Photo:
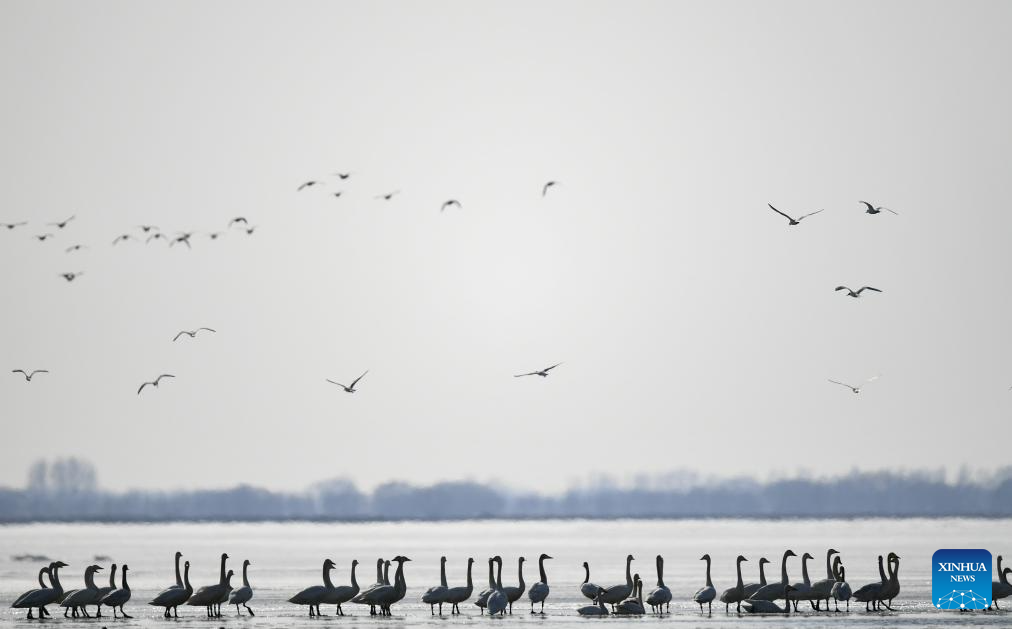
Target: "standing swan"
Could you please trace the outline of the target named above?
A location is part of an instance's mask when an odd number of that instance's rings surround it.
[[[765,557],[761,557],[759,561],[760,582],[749,584],[744,586],[744,598],[746,599],[751,598],[752,595],[762,587],[768,585],[764,571],[764,564],[771,563]]]
[[[237,615],[242,616],[241,611],[238,606],[242,605],[247,610],[250,616],[255,616],[254,611],[246,604],[252,599],[253,591],[248,580],[248,568],[251,563],[247,558],[243,563],[242,578],[243,582],[243,586],[233,591],[230,595],[228,601],[229,605],[235,605],[237,610]]]
[[[163,617],[170,618],[170,610],[172,610],[172,617],[178,618],[178,613],[177,609],[179,605],[185,604],[192,594],[193,589],[189,582],[188,576],[190,565],[190,561],[185,562],[183,579],[184,587],[180,588],[175,586],[169,586],[148,603],[153,606],[161,606],[165,608]]]
[[[839,557],[836,557],[833,566],[836,577],[836,581],[833,586],[831,592],[836,607],[835,611],[839,613],[838,602],[841,600],[845,601],[847,606],[847,612],[849,612],[849,601],[852,595],[851,589],[845,578],[845,570]]]
[[[406,592],[406,582],[404,574],[404,564],[411,560],[404,556],[397,556],[392,560],[397,563],[394,581],[393,585],[384,586],[375,590],[369,594],[368,599],[372,604],[379,606],[381,615],[392,616],[391,606],[402,599]]]
[[[33,620],[32,609],[37,607],[40,619],[49,615],[45,606],[58,602],[63,595],[63,589],[59,581],[58,572],[60,568],[68,566],[63,561],[57,561],[52,563],[40,572],[39,584],[43,587],[25,593],[12,604],[11,608],[27,608],[29,612],[27,618]],[[43,570],[49,577],[51,587],[47,587],[41,578]]]
[[[94,581],[95,572],[102,570],[101,566],[94,565],[87,567],[84,576],[85,584],[85,588],[71,591],[64,598],[60,605],[65,608],[64,615],[66,617],[68,611],[72,610],[72,614],[74,618],[78,617],[78,613],[79,607],[83,617],[90,617],[86,609],[86,605],[98,604],[98,596],[99,590]]]
[[[544,566],[544,560],[553,558],[549,555],[542,553],[539,558],[539,564],[540,580],[531,586],[528,595],[531,602],[531,614],[535,614],[534,607],[535,603],[541,603],[541,613],[544,614],[544,603],[550,591],[546,572]]]
[[[118,607],[122,618],[130,619],[132,617],[125,612],[123,606],[131,599],[131,591],[127,580],[128,564],[123,564],[121,572],[121,587],[110,592],[102,598],[101,603],[113,609],[114,619],[117,618],[116,611]]]
[[[338,586],[334,588],[324,596],[323,603],[336,605],[335,615],[345,616],[341,605],[351,600],[359,593],[360,589],[356,577],[356,568],[359,563],[357,559],[352,561],[351,568],[351,586]]]
[[[34,597],[38,596],[38,593],[49,589],[44,579],[47,575],[52,581],[51,572],[51,565],[41,568],[38,577],[38,582],[41,588],[36,588],[25,592],[20,596],[11,604],[11,608],[17,609],[22,608],[27,608],[28,612],[27,619],[34,619],[32,610],[36,606],[24,604],[26,600],[30,600]],[[46,613],[39,607],[39,614],[40,620],[44,618]]]
[[[652,610],[658,613],[669,611],[672,595],[670,589],[664,584],[663,577],[663,567],[664,561],[662,555],[657,555],[656,559],[657,581],[657,586],[650,593],[647,599],[647,603],[651,606]],[[662,611],[661,607],[665,607]]]
[[[599,592],[602,588],[590,581],[590,571],[588,562],[583,562],[583,566],[585,570],[585,579],[581,586],[581,592],[585,597],[594,601],[598,596]]]
[[[832,556],[840,552],[830,548],[827,552],[826,559],[826,578],[813,583],[811,587],[813,596],[816,602],[815,607],[816,612],[820,610],[822,600],[825,599],[828,612],[828,604],[832,589],[837,581],[836,577],[832,568]]]
[[[631,570],[631,564],[634,558],[631,554],[626,557],[626,583],[615,585],[606,589],[603,595],[599,595],[601,601],[612,605],[613,611],[616,604],[626,599],[632,594],[634,585]]]
[[[753,600],[761,600],[774,601],[778,599],[786,599],[786,589],[789,585],[789,581],[786,567],[788,558],[797,555],[791,550],[786,550],[782,558],[781,575],[781,581],[777,583],[772,583],[762,587],[752,594],[749,598]]]
[[[1009,597],[1012,593],[1012,585],[1008,580],[1008,574],[1012,572],[1012,568],[1005,568],[999,575],[999,581],[992,583],[992,602],[995,607],[1000,610],[998,603],[998,599]],[[1001,557],[999,555],[999,567]]]
[[[429,588],[422,596],[422,602],[430,605],[430,611],[431,615],[435,615],[435,611],[434,606],[438,603],[440,616],[442,615],[442,604],[446,601],[446,597],[448,590],[446,575],[446,556],[440,557],[440,585]]]
[[[872,611],[872,607],[877,611],[878,605],[879,595],[882,589],[886,584],[887,580],[884,573],[883,566],[883,558],[880,554],[878,557],[878,564],[881,580],[879,581],[867,584],[854,591],[852,596],[855,600],[866,603],[866,612]]]
[[[109,586],[99,588],[98,594],[96,618],[101,618],[101,608],[103,603],[101,602],[104,597],[116,589],[115,579],[117,568],[117,564],[112,564],[110,568],[110,573]]]
[[[473,592],[472,571],[472,567],[474,562],[474,558],[468,558],[467,569],[467,575],[466,586],[461,587],[449,588],[447,592],[446,602],[452,604],[451,611],[451,615],[456,614],[460,614],[459,603],[463,602],[470,598]]]
[[[334,562],[328,558],[323,562],[322,577],[324,584],[309,587],[304,589],[289,599],[289,602],[300,605],[309,605],[309,617],[322,616],[319,607],[327,593],[331,592],[334,588],[329,575],[330,572],[335,566]]]
[[[479,595],[474,604],[482,610],[481,613],[484,614],[487,604],[488,598],[496,588],[496,584],[494,570],[495,557],[493,557],[488,559],[489,569],[489,577],[488,575],[489,585],[487,589],[480,591]]]
[[[512,614],[512,604],[521,598],[526,590],[526,586],[523,575],[523,565],[525,561],[525,557],[521,556],[518,561],[519,585],[515,587],[511,586],[504,587],[502,588],[508,599],[508,604],[509,614]]]
[[[733,602],[737,604],[737,612],[740,613],[741,609],[741,601],[745,600],[741,564],[748,559],[739,554],[736,561],[737,575],[737,582],[736,586],[728,589],[723,592],[720,597],[720,601],[725,603],[725,612],[729,612],[729,604]]]
[[[389,568],[389,562],[385,562],[383,558],[377,558],[377,578],[376,582],[365,589],[360,591],[357,595],[353,597],[351,602],[358,604],[369,604],[366,600],[366,595],[378,588],[389,584],[384,577],[384,567]],[[370,615],[375,615],[375,605],[370,605]]]
[[[497,565],[497,574],[495,588],[489,596],[486,604],[490,617],[499,614],[504,614],[509,604],[509,599],[502,585],[501,574],[502,576],[502,567],[503,563],[501,557],[497,556],[494,558]]]
[[[881,590],[879,600],[890,611],[894,610],[891,606],[894,598],[897,597],[900,591],[899,576],[899,561],[900,557],[893,552],[890,552],[887,557],[887,562],[889,570],[889,578]],[[888,603],[885,603],[886,599],[888,599]]]
[[[215,607],[224,592],[227,596],[228,580],[228,576],[226,572],[226,563],[229,556],[223,552],[221,556],[220,575],[219,583],[212,585],[202,587],[192,594],[187,602],[188,606],[206,606],[207,617],[220,617],[220,610],[216,610]]]
[[[802,557],[802,561],[803,581],[798,583],[793,584],[794,591],[787,600],[793,602],[795,612],[797,612],[798,602],[802,600],[811,600],[813,595],[811,583],[807,569],[807,561],[815,558],[807,552]]]
[[[709,612],[712,613],[712,602],[716,595],[716,591],[712,583],[711,576],[711,558],[709,554],[705,554],[700,560],[706,560],[706,585],[702,588],[696,591],[692,599],[699,604],[701,612],[704,602],[708,605]]]

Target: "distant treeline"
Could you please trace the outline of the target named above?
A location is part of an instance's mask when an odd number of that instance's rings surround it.
[[[764,482],[740,479],[679,482],[677,488],[593,486],[550,496],[502,490],[476,482],[446,482],[424,487],[400,482],[385,483],[368,494],[342,479],[317,484],[302,493],[275,492],[244,485],[224,490],[107,492],[96,488],[94,472],[87,463],[61,461],[41,470],[34,466],[26,489],[0,489],[0,522],[48,521],[301,520],[532,518],[822,517],[1012,516],[1012,470],[1006,469],[988,478],[947,482],[942,472],[856,472],[829,479],[794,478]]]

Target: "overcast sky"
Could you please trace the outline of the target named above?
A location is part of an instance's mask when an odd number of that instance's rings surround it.
[[[706,474],[836,473],[857,468],[1004,465],[1012,435],[1012,302],[1009,298],[1011,199],[1010,3],[336,2],[10,2],[0,3],[0,221],[31,225],[0,233],[0,385],[4,438],[0,485],[21,485],[32,459],[74,454],[94,460],[105,487],[219,487],[241,482],[295,489],[321,479],[344,475],[367,487],[395,478],[420,482],[467,478],[553,492],[596,472],[622,477],[688,467]],[[144,222],[171,232],[196,229],[192,248],[110,242]],[[826,209],[793,228],[766,203],[793,214]],[[883,289],[854,300],[832,290],[839,284]],[[140,383],[166,371],[178,377],[137,396]],[[179,329],[214,327],[219,333],[171,342]],[[370,369],[352,396],[324,380],[350,380]],[[857,383],[882,373],[858,396],[826,379]],[[259,227],[252,237],[226,223],[239,214]],[[563,361],[548,379],[512,376]],[[49,368],[29,384],[9,369]],[[900,213],[864,215],[862,198]],[[296,193],[298,184],[316,177],[327,183]],[[44,224],[76,215],[63,231]],[[450,197],[464,205],[439,213]],[[84,270],[72,284],[57,276]],[[561,181],[542,199],[541,185]],[[373,197],[399,189],[389,203]]]

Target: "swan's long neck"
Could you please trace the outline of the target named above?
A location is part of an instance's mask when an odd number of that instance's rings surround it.
[[[806,585],[810,585],[810,580],[809,575],[807,569],[807,562],[809,557],[807,555],[802,558],[803,564],[803,581]]]
[[[496,578],[495,589],[502,590],[502,583],[501,579],[502,569],[502,560],[496,562],[497,564],[497,574]]]
[[[324,584],[326,589],[330,590],[334,588],[329,573],[332,568],[331,564],[326,564],[323,568],[322,573]]]
[[[767,581],[765,576],[764,567],[766,562],[760,561],[759,570],[760,568],[760,584],[763,586],[767,585]]]
[[[888,579],[883,568],[883,557],[878,555],[878,568],[881,582],[885,583]]]
[[[359,584],[358,586],[356,575],[357,563],[353,563],[351,570],[351,584],[354,589],[359,589]]]
[[[741,568],[742,560],[740,557],[737,561],[737,582],[736,589],[739,591],[743,590],[744,586],[742,575],[742,570]]]
[[[243,569],[242,578],[244,587],[250,587],[248,579],[248,570],[249,562],[244,562]]]
[[[539,558],[539,562],[540,582],[547,584],[548,583],[547,576],[544,566],[544,557]]]
[[[112,564],[110,574],[110,578],[109,583],[110,587],[114,589],[116,588],[115,581],[115,577],[117,569],[116,564]]]
[[[788,577],[786,565],[789,555],[785,554],[782,559],[782,577],[781,581],[783,585],[788,585]]]
[[[97,588],[94,581],[95,570],[92,568],[86,569],[85,578],[85,584],[87,589],[92,590],[96,590]]]
[[[626,571],[626,580],[628,587],[632,588],[634,584],[631,575],[631,564],[632,558],[627,556]]]
[[[181,553],[177,552],[175,556],[175,573],[176,583],[178,587],[184,587],[183,580],[181,577],[180,569],[180,565]]]
[[[663,579],[663,559],[659,554],[656,559],[657,577],[657,587],[665,587]]]
[[[384,561],[384,566],[382,582],[386,585],[390,585],[389,576],[390,561]],[[396,572],[395,577],[396,579]]]
[[[49,566],[41,568],[38,577],[38,581],[41,589],[48,589],[48,587],[45,583],[43,577],[48,574],[50,574],[50,570]],[[51,581],[51,575],[50,578]]]
[[[384,560],[381,558],[377,560],[377,572],[376,583],[380,584],[384,583],[383,572]]]
[[[827,577],[828,580],[835,580],[835,576],[833,572],[832,567],[831,561],[832,553],[827,551],[826,563]]]
[[[223,554],[221,559],[220,576],[220,584],[224,585],[226,582],[226,567],[227,555]]]
[[[889,579],[890,583],[894,585],[898,583],[899,561],[898,559],[894,559],[889,561]]]
[[[404,575],[404,561],[399,561],[395,574],[394,588],[398,593],[403,594],[406,590],[406,581]]]
[[[518,562],[519,583],[519,587],[521,590],[525,589],[525,585],[523,573],[523,566],[524,560],[522,557]]]
[[[584,564],[585,572],[585,579],[583,583],[585,584],[589,583],[590,573],[589,564],[585,562]]]
[[[473,560],[469,559],[467,567],[467,577],[466,586],[469,592],[473,589],[472,576],[472,570]]]
[[[495,590],[496,584],[494,576],[494,559],[489,559],[489,589]]]
[[[188,593],[192,593],[193,589],[190,583],[188,578],[189,570],[189,564],[187,564],[184,569],[183,581],[184,583],[184,588]]]
[[[51,573],[51,578],[53,589],[58,592],[57,599],[62,594],[63,590],[62,586],[59,580],[58,572],[60,568],[57,566],[52,569]]]
[[[128,584],[127,577],[128,567],[124,566],[121,572],[121,582],[122,584],[121,589],[128,591],[130,591],[130,588]]]
[[[445,588],[447,587],[446,568],[446,561],[445,557],[441,558],[440,581],[441,587]]]
[[[706,557],[706,587],[713,587],[711,576],[711,561],[710,557]]]
[[[999,582],[1006,583],[1006,582],[1002,566],[1003,556],[998,554],[997,561],[997,569]],[[41,582],[41,574],[40,576],[40,584]]]

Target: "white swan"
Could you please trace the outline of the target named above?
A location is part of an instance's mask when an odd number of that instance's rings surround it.
[[[797,556],[792,550],[788,550],[783,554],[781,569],[781,581],[776,583],[771,583],[756,590],[749,598],[752,600],[762,600],[773,601],[786,598],[786,588],[790,585],[787,573],[787,558]]]
[[[815,610],[820,611],[822,599],[825,599],[827,608],[832,589],[837,581],[836,576],[832,567],[833,563],[832,561],[833,555],[839,552],[831,548],[827,550],[826,561],[826,578],[812,583],[811,587],[815,604]]]
[[[531,586],[528,593],[528,596],[531,602],[531,613],[534,614],[534,607],[535,603],[541,603],[541,613],[544,614],[544,603],[550,592],[547,576],[544,566],[544,560],[553,558],[549,555],[542,553],[539,558],[539,564],[540,580]]]
[[[521,556],[518,561],[518,566],[519,582],[518,586],[506,586],[502,588],[507,597],[509,614],[512,614],[512,604],[521,598],[526,590],[526,586],[523,575],[523,565],[525,561],[525,557]]]
[[[789,600],[785,600],[785,606],[782,608],[772,601],[766,600],[747,599],[741,603],[746,612],[756,614],[789,614],[791,608],[791,604]],[[790,585],[786,585],[784,589],[784,598],[789,597],[794,588]]]
[[[253,591],[248,580],[248,568],[251,563],[247,558],[243,563],[242,576],[243,586],[230,593],[228,601],[229,605],[235,605],[237,610],[237,615],[241,616],[240,604],[246,609],[250,616],[255,616],[254,612],[247,604],[251,599],[253,595]]]
[[[672,595],[670,589],[664,584],[663,577],[663,565],[664,561],[661,555],[656,556],[657,584],[655,589],[651,591],[647,598],[647,603],[651,606],[652,610],[660,613],[663,611],[669,611]],[[664,610],[660,609],[662,607],[666,608]]]
[[[382,558],[377,558],[377,579],[375,583],[360,591],[357,595],[353,597],[351,602],[365,605],[369,604],[366,600],[366,596],[371,592],[377,588],[390,584],[384,573],[384,569],[388,571],[390,563]],[[375,615],[375,605],[370,605],[370,615]]]
[[[596,600],[601,589],[597,584],[590,582],[590,571],[588,562],[584,561],[583,564],[585,571],[585,579],[581,586],[581,592],[587,599]]]
[[[398,556],[392,560],[397,563],[394,581],[392,585],[384,586],[375,590],[369,595],[368,599],[380,608],[380,614],[389,616],[392,615],[391,606],[405,597],[406,589],[406,581],[404,573],[404,564],[412,560],[404,556]]]
[[[359,562],[353,559],[351,566],[351,585],[345,586],[336,586],[324,596],[323,603],[336,605],[335,615],[345,616],[342,605],[357,596],[360,591],[356,576],[356,569]]]
[[[706,583],[704,587],[696,591],[693,596],[693,600],[699,604],[701,612],[704,603],[707,604],[709,613],[712,613],[712,602],[716,596],[716,591],[711,579],[711,558],[709,554],[705,554],[700,560],[706,560]]]
[[[102,598],[100,603],[112,608],[114,615],[114,619],[118,617],[116,611],[119,607],[119,610],[122,618],[129,619],[133,617],[125,613],[123,606],[131,599],[131,591],[127,580],[128,564],[123,564],[121,571],[121,586],[108,593]]]
[[[494,571],[495,557],[491,557],[488,561],[489,567],[489,573],[488,578],[489,586],[480,592],[474,604],[480,608],[483,615],[487,605],[487,601],[489,597],[496,588],[496,584]]]
[[[1008,574],[1012,572],[1012,568],[1006,568],[999,573],[999,580],[992,582],[992,603],[997,609],[1001,609],[997,601],[1000,599],[1009,597],[1012,593],[1012,584],[1009,583]],[[999,556],[999,569],[1001,564],[1001,556]],[[989,609],[991,608],[989,604]]]
[[[97,604],[99,590],[94,581],[95,572],[102,570],[101,566],[93,565],[86,567],[84,578],[86,588],[69,591],[60,604],[65,609],[64,616],[67,617],[67,612],[71,611],[74,618],[78,617],[78,610],[85,617],[90,617],[86,609],[87,605]]]
[[[799,601],[804,600],[810,600],[813,595],[812,586],[807,569],[807,560],[815,558],[806,551],[802,557],[802,563],[803,581],[793,584],[793,590],[790,596],[786,601],[793,602],[795,612],[797,612],[797,606]]]
[[[430,611],[431,615],[435,615],[435,605],[439,605],[439,614],[442,615],[442,606],[446,599],[448,588],[446,576],[446,564],[447,558],[443,555],[440,559],[440,585],[431,587],[422,595],[422,602],[430,605]]]
[[[322,616],[318,606],[322,603],[325,596],[334,589],[329,574],[335,566],[334,562],[328,558],[323,563],[322,573],[323,585],[312,586],[304,589],[287,600],[291,603],[299,605],[309,605],[309,617]]]
[[[764,557],[760,557],[759,564],[760,582],[748,584],[744,586],[744,598],[747,599],[762,587],[768,584],[764,572],[764,564],[771,563]]]
[[[633,594],[621,602],[616,607],[615,614],[626,615],[643,615],[645,611],[642,599],[642,581],[638,574],[634,574],[634,581]]]
[[[190,562],[186,561],[184,566],[183,583],[183,587],[170,586],[162,591],[153,599],[148,604],[154,606],[160,606],[165,607],[163,617],[170,618],[170,609],[173,617],[179,618],[177,609],[179,605],[185,604],[192,594],[193,589],[189,582],[188,575],[190,566]]]
[[[452,604],[451,611],[451,615],[456,614],[460,614],[459,603],[463,602],[470,598],[473,592],[472,571],[472,567],[474,562],[474,558],[468,558],[467,567],[467,572],[466,585],[464,586],[449,588],[446,597],[446,602]]]
[[[634,558],[631,554],[626,557],[626,582],[606,588],[603,595],[598,594],[598,598],[604,603],[611,604],[614,611],[614,606],[618,603],[627,598],[632,594],[634,584],[631,571],[631,564]]]
[[[102,617],[101,612],[102,603],[101,600],[108,594],[116,589],[115,578],[117,570],[117,564],[111,564],[110,569],[110,575],[109,584],[110,585],[98,588],[97,612],[95,617],[98,618]]]
[[[604,589],[599,587],[598,590],[598,594],[594,599],[597,604],[580,607],[577,611],[580,616],[603,616],[610,615],[601,598],[605,591]]]
[[[894,552],[890,552],[887,556],[887,562],[889,577],[881,591],[879,600],[887,609],[892,610],[892,600],[897,597],[900,591],[899,574],[899,561],[900,557]]]
[[[502,567],[503,563],[501,557],[496,556],[495,559],[497,566],[496,586],[489,596],[486,605],[488,611],[490,616],[498,614],[505,614],[505,611],[509,605],[509,599],[502,585],[501,574],[502,576]]]
[[[864,585],[853,592],[852,597],[855,600],[866,603],[866,611],[871,611],[871,608],[878,609],[879,594],[887,581],[883,568],[883,558],[880,554],[878,557],[878,566],[881,580]]]
[[[845,570],[839,557],[836,557],[834,563],[834,570],[836,581],[831,590],[831,595],[834,599],[834,603],[836,607],[835,611],[839,613],[838,602],[842,600],[846,602],[848,613],[849,611],[849,601],[852,596],[852,592],[850,586],[845,579]]]
[[[226,562],[228,558],[227,553],[222,553],[221,557],[220,574],[219,583],[202,587],[192,594],[187,601],[187,605],[192,606],[205,606],[208,617],[220,617],[220,609],[215,608],[223,593],[227,596],[229,586],[228,581],[229,575],[232,571],[226,572]]]
[[[725,590],[720,596],[719,600],[725,603],[725,612],[729,612],[729,603],[737,603],[737,612],[740,613],[741,609],[741,601],[745,600],[741,563],[748,560],[744,556],[740,555],[736,558],[737,581],[736,586]]]
[[[27,619],[34,619],[33,612],[34,604],[27,604],[26,601],[34,601],[36,597],[40,596],[40,592],[50,589],[45,582],[44,577],[48,577],[52,583],[52,564],[51,564],[40,569],[38,580],[40,587],[25,592],[20,596],[11,604],[11,608],[18,609],[28,608],[28,612]],[[40,619],[44,618],[47,612],[43,611],[44,608],[39,607],[39,615]]]

